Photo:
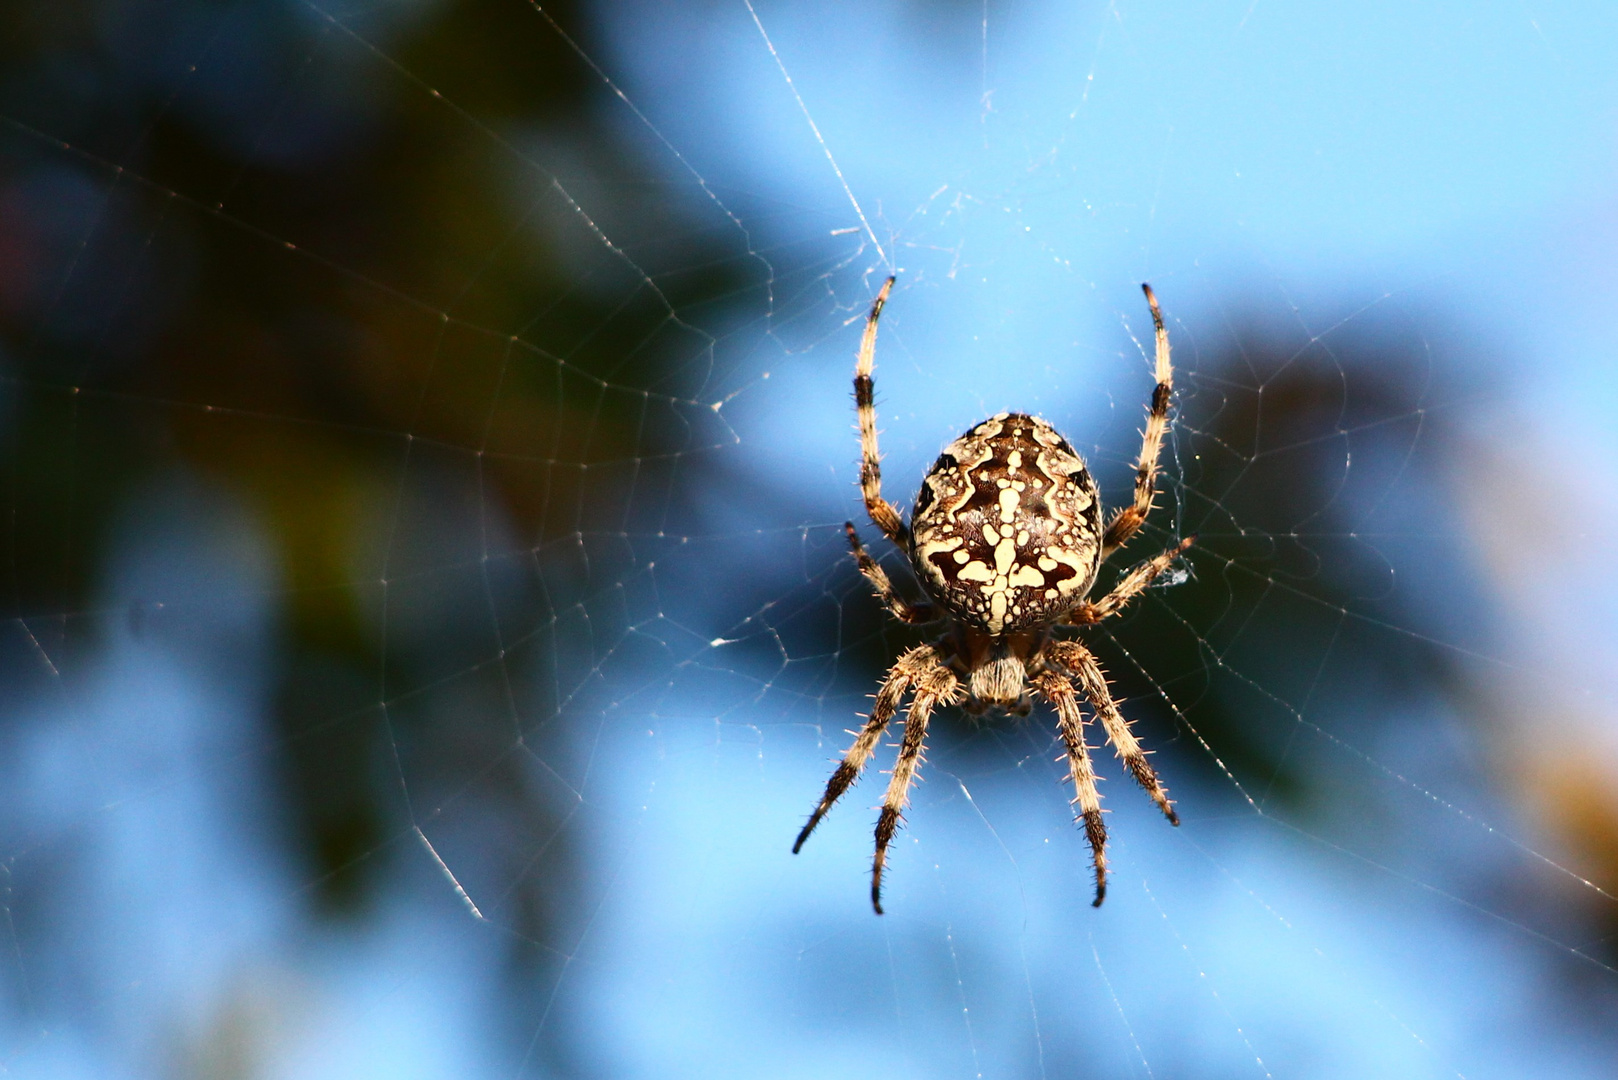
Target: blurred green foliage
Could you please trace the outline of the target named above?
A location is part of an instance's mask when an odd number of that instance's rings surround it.
[[[405,769],[417,794],[485,806],[484,856],[519,942],[554,938],[557,894],[570,883],[565,790],[533,780],[533,761],[565,737],[538,703],[557,699],[533,664],[490,675],[489,603],[512,605],[495,617],[531,643],[556,613],[542,586],[548,545],[587,528],[614,490],[609,466],[647,454],[662,436],[642,393],[691,356],[692,339],[668,337],[669,309],[648,282],[591,248],[559,180],[589,186],[593,214],[625,219],[624,244],[666,225],[665,258],[691,268],[678,282],[682,302],[722,293],[733,284],[702,236],[678,232],[666,191],[640,184],[636,157],[604,123],[601,85],[545,16],[588,48],[587,10],[568,0],[538,8],[489,0],[384,7],[332,16],[298,4],[9,4],[0,22],[0,329],[5,351],[4,513],[0,542],[8,618],[29,618],[69,658],[95,644],[98,575],[120,514],[140,513],[141,492],[178,466],[225,487],[256,512],[281,574],[273,714],[285,838],[321,911],[362,913],[410,823],[435,821],[442,805],[406,807],[397,776]],[[410,521],[483,518],[504,561],[488,571],[489,547],[415,551],[399,535]],[[404,633],[386,623],[419,583],[466,555],[474,576],[439,590],[436,623]],[[449,662],[464,674],[448,690],[433,683]],[[523,872],[542,849],[546,873]]]

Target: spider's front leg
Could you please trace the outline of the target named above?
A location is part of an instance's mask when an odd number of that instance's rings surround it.
[[[885,282],[874,301],[862,337],[857,359],[854,388],[862,452],[860,480],[864,500],[869,516],[886,537],[903,550],[908,544],[908,531],[897,508],[882,497],[880,465],[874,405],[874,384],[872,376],[878,321],[895,281],[891,275]]]
[[[1121,714],[1111,696],[1104,673],[1094,655],[1080,643],[1073,641],[1052,642],[1047,653],[1072,675],[1084,692],[1117,754],[1136,781],[1151,797],[1171,824],[1178,826],[1179,820],[1163,784],[1148,761],[1147,754],[1133,734],[1128,722]]]
[[[955,677],[949,673],[937,643],[915,647],[903,654],[890,670],[877,694],[871,714],[828,782],[822,797],[795,841],[792,851],[797,854],[826,814],[858,777],[867,763],[881,735],[895,714],[907,690],[925,676],[934,676],[941,670],[953,682]]]
[[[959,694],[959,684],[953,673],[941,663],[917,680],[915,695],[906,717],[904,735],[876,827],[871,894],[873,908],[878,915],[884,914],[881,904],[881,886],[888,848],[896,831],[924,750],[926,730],[932,709],[939,704],[953,704]]]
[[[1095,774],[1083,736],[1083,719],[1076,691],[1066,674],[1048,669],[1032,679],[1034,687],[1057,710],[1059,731],[1066,747],[1070,768],[1070,778],[1075,788],[1074,802],[1079,808],[1078,818],[1082,823],[1093,854],[1096,889],[1093,905],[1099,907],[1105,898],[1107,871],[1105,852],[1107,836]]]

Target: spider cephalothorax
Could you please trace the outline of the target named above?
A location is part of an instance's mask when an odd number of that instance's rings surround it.
[[[1160,448],[1168,422],[1173,377],[1166,329],[1151,289],[1143,285],[1155,327],[1157,380],[1137,465],[1134,499],[1105,526],[1098,491],[1081,456],[1044,419],[1005,411],[983,421],[946,447],[922,482],[908,528],[896,508],[881,496],[872,375],[877,323],[895,279],[888,278],[873,305],[860,346],[854,383],[863,454],[860,482],[870,518],[905,554],[932,603],[917,604],[903,598],[861,544],[852,522],[845,525],[858,566],[895,617],[910,624],[949,623],[942,638],[904,652],[885,678],[867,722],[845,755],[793,848],[797,852],[824,815],[859,775],[907,692],[913,694],[896,763],[876,828],[871,901],[878,914],[884,861],[923,750],[927,723],[935,706],[961,704],[972,714],[997,709],[1025,716],[1031,709],[1030,689],[1054,706],[1095,868],[1097,906],[1106,891],[1106,833],[1079,704],[1082,695],[1126,767],[1173,824],[1179,824],[1166,791],[1115,704],[1097,660],[1080,642],[1054,636],[1055,628],[1093,624],[1119,611],[1192,543],[1189,538],[1126,573],[1104,598],[1086,600],[1102,563],[1140,529],[1152,507]]]

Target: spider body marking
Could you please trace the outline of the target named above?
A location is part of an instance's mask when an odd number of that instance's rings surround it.
[[[1024,414],[1003,412],[980,423],[947,447],[922,482],[912,515],[910,562],[924,587],[955,621],[995,637],[1053,624],[1086,595],[1099,569],[1103,530],[1099,493],[1081,456],[1044,420]]]
[[[1110,695],[1103,669],[1081,642],[1056,635],[1059,628],[1094,624],[1120,611],[1192,544],[1190,537],[1125,573],[1111,591],[1095,602],[1086,599],[1102,564],[1141,528],[1152,509],[1160,453],[1172,395],[1172,368],[1166,328],[1151,288],[1143,286],[1154,323],[1157,383],[1148,410],[1131,503],[1105,523],[1099,493],[1082,457],[1045,420],[1023,413],[1001,412],[975,426],[945,448],[922,482],[909,524],[882,495],[872,375],[877,324],[895,280],[889,277],[873,303],[859,348],[854,385],[862,448],[861,488],[871,521],[906,555],[931,604],[905,599],[864,548],[851,521],[845,526],[857,565],[891,613],[906,624],[949,623],[941,638],[904,652],[885,676],[868,719],[832,776],[792,849],[796,854],[830,808],[857,779],[908,693],[911,699],[897,758],[876,825],[871,900],[879,915],[885,859],[921,760],[929,718],[936,707],[960,704],[974,715],[996,710],[1027,716],[1035,693],[1054,707],[1075,793],[1074,805],[1092,851],[1098,907],[1107,892],[1106,832],[1080,704],[1083,698],[1124,765],[1173,825],[1179,821],[1165,789]]]

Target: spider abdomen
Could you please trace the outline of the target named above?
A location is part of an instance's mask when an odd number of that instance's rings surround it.
[[[980,423],[947,447],[924,479],[912,515],[912,563],[929,593],[959,621],[995,637],[1052,623],[1086,596],[1098,569],[1102,534],[1102,511],[1097,490],[1081,456],[1044,419],[1020,413],[1000,413]]]

